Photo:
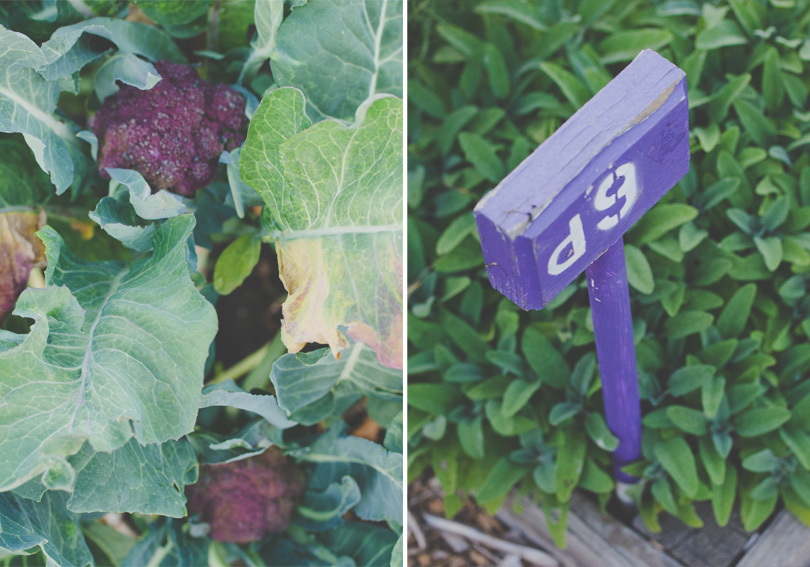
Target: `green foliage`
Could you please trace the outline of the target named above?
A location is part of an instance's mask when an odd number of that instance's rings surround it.
[[[148,17],[157,23],[164,25],[169,25],[186,24],[203,15],[210,7],[214,2],[211,0],[191,0],[179,3],[163,0],[139,0],[135,3]]]
[[[254,234],[245,234],[233,241],[223,252],[219,258],[215,267],[213,283],[215,291],[223,295],[228,295],[243,283],[244,279],[249,276],[259,259],[261,242]]]
[[[401,97],[403,92],[402,65],[403,40],[402,35],[402,0],[361,0],[335,0],[328,2],[316,2],[292,13],[280,29],[272,56],[271,67],[277,82],[282,86],[296,86],[306,91],[311,111],[317,115],[347,120],[353,120],[357,108],[372,94],[383,92]],[[301,41],[305,37],[318,37],[318,41]]]
[[[193,387],[202,372],[208,348],[217,328],[213,306],[196,291],[187,273],[185,244],[193,227],[193,217],[184,214],[162,225],[153,235],[154,254],[130,265],[115,261],[87,263],[72,255],[54,229],[46,228],[38,234],[45,243],[48,256],[45,290],[29,289],[19,297],[16,313],[35,319],[29,335],[21,336],[4,331],[0,337],[20,346],[0,351],[0,384],[4,402],[16,409],[2,421],[7,437],[26,440],[5,449],[0,472],[0,486],[7,491],[44,472],[43,482],[50,489],[69,489],[76,474],[65,458],[78,450],[81,443],[88,440],[96,450],[111,451],[120,448],[134,433],[140,443],[159,443],[182,436],[193,429],[198,398]],[[191,324],[199,331],[181,343],[172,340]],[[32,414],[39,415],[37,431],[33,435],[28,420]],[[161,378],[163,370],[176,378],[168,385]],[[110,405],[109,398],[123,397],[129,401]],[[31,376],[48,377],[46,382],[32,381]],[[140,352],[137,363],[127,352]],[[162,419],[167,412],[175,417],[171,420]]]
[[[283,307],[285,315],[282,338],[291,352],[297,352],[307,342],[327,343],[336,355],[349,344],[337,326],[345,326],[348,337],[374,347],[382,364],[402,368],[401,292],[402,194],[402,100],[391,96],[372,96],[358,108],[355,123],[348,127],[330,119],[311,125],[304,116],[305,98],[300,90],[285,87],[268,94],[259,105],[249,131],[240,165],[245,181],[263,196],[272,219],[265,238],[274,242],[283,282],[291,293]]]
[[[276,391],[281,406],[291,418],[305,425],[312,425],[337,414],[364,395],[370,395],[380,399],[398,401],[402,397],[402,373],[378,364],[373,350],[361,344],[356,344],[339,359],[333,358],[325,348],[309,353],[287,354],[278,359],[273,366],[270,377]]]
[[[750,0],[638,2],[530,2],[469,1],[448,5],[438,0],[417,0],[411,4],[409,54],[409,323],[410,477],[431,465],[446,489],[450,514],[461,493],[493,499],[496,480],[479,473],[509,461],[513,472],[500,478],[498,495],[517,481],[539,492],[547,510],[557,509],[563,519],[555,528],[558,538],[564,529],[566,501],[575,486],[603,494],[615,440],[604,425],[600,381],[586,375],[583,361],[594,352],[594,337],[584,277],[574,282],[542,311],[522,313],[489,286],[470,216],[474,204],[644,48],[653,48],[686,71],[690,105],[691,170],[625,237],[644,421],[643,457],[629,468],[643,480],[635,488],[643,518],[654,529],[661,509],[699,526],[692,502],[710,499],[719,524],[727,522],[734,502],[739,502],[747,530],[760,526],[780,499],[803,521],[809,521],[810,393],[806,379],[810,370],[810,301],[806,296],[810,266],[810,153],[809,1],[766,4]],[[454,469],[438,469],[456,446]]]
[[[77,2],[23,0],[0,4],[0,408],[0,556],[5,564],[140,567],[147,565],[402,565],[403,453],[402,368],[402,3],[221,0],[85,0]],[[175,142],[172,127],[190,119],[232,119],[233,129],[248,127],[251,143],[205,157],[209,185],[186,197],[156,188],[148,173],[112,167],[101,177],[98,163],[123,148],[111,146],[130,138],[104,135],[103,129],[140,137],[146,172],[168,168],[160,153]],[[334,347],[285,354],[281,333],[235,365],[213,340],[226,306],[213,307],[221,295],[242,295],[233,308],[256,318],[274,311],[241,286],[271,246],[276,249],[282,281],[272,282],[262,273],[262,288],[275,294],[286,284],[296,304],[277,315],[291,325],[291,352],[323,334]],[[98,109],[126,84],[131,93],[151,91],[180,71],[166,61],[195,65],[176,103],[180,110],[193,111],[202,99],[221,99],[219,118],[190,111],[105,126]],[[194,491],[213,487],[218,464],[239,472],[240,482],[218,487],[228,496],[196,510]],[[351,435],[343,416],[352,405],[380,426],[373,442]],[[283,500],[252,458],[262,456],[292,471]],[[97,521],[107,513],[123,513],[137,538]],[[231,520],[227,510],[250,519],[246,529],[222,530]],[[135,23],[125,17],[139,11],[151,21]],[[188,170],[203,165],[192,151]]]

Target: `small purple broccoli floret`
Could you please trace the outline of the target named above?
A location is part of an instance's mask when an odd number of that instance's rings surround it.
[[[206,186],[216,178],[218,159],[223,150],[232,150],[244,142],[247,119],[244,114],[245,100],[242,95],[225,85],[215,85],[199,78],[196,71],[191,67],[166,61],[158,61],[154,66],[162,78],[152,89],[142,90],[124,84],[114,96],[107,97],[95,116],[92,127],[99,141],[99,172],[103,178],[110,179],[105,168],[123,168],[136,170],[146,179],[153,191],[166,189],[185,196],[192,196],[195,191]]]
[[[201,520],[212,526],[209,535],[212,539],[225,542],[246,543],[261,539],[267,533],[281,532],[286,529],[295,506],[305,487],[305,478],[302,472],[275,447],[271,447],[260,455],[228,463],[212,465],[200,465],[200,481],[187,488],[188,506],[190,512],[199,514]]]

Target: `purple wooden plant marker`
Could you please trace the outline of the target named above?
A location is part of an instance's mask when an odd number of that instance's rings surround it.
[[[475,214],[488,274],[493,287],[524,309],[541,309],[581,273],[586,270],[607,423],[620,442],[614,454],[614,468],[618,480],[629,482],[636,480],[619,469],[640,456],[641,428],[639,391],[622,235],[689,171],[688,106],[685,73],[652,50],[644,50],[622,72],[592,98],[477,204]]]

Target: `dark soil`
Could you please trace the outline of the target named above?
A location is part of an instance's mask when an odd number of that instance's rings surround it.
[[[260,259],[250,276],[234,291],[229,295],[220,297],[215,305],[219,321],[219,331],[215,340],[217,359],[226,368],[238,362],[270,341],[279,331],[282,317],[281,306],[287,294],[278,275],[277,258],[271,246],[264,244],[262,248]],[[218,246],[211,254],[211,267],[221,250]]]

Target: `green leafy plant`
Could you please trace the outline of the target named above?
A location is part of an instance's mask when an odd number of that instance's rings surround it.
[[[51,2],[34,0],[0,5],[0,325],[0,563],[7,565],[402,565],[403,445],[402,376],[402,3],[397,1],[118,1]],[[238,293],[265,250],[278,259],[281,282],[288,292],[276,338],[234,365],[213,341],[226,311],[219,299]],[[375,424],[370,440],[350,435],[349,415],[359,415]],[[256,316],[267,307],[251,301],[240,308]]]
[[[573,283],[542,311],[522,312],[489,287],[472,216],[474,203],[646,47],[653,48],[686,71],[690,103],[691,171],[625,237],[643,411],[643,458],[627,468],[642,480],[633,488],[644,520],[655,530],[662,509],[697,527],[694,501],[711,500],[717,521],[724,525],[737,501],[747,530],[758,528],[780,501],[805,523],[810,522],[810,494],[806,492],[810,353],[805,293],[810,265],[810,156],[810,115],[807,104],[810,87],[810,5],[807,1],[521,2],[486,0],[457,3],[452,10],[441,2],[426,0],[410,4],[408,225],[409,324],[409,476],[431,467],[445,489],[447,514],[452,516],[468,494],[494,511],[513,485],[536,494],[551,515],[556,541],[563,545],[568,499],[575,486],[595,493],[604,503],[613,486],[609,455],[616,441],[604,424],[599,378],[593,363],[594,339],[584,280]]]

